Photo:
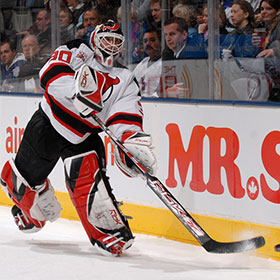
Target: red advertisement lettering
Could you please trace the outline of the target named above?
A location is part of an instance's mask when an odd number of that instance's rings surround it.
[[[6,128],[7,137],[6,138],[6,149],[7,153],[17,153],[19,145],[20,145],[24,132],[24,128],[20,128],[16,127],[16,126],[18,122],[18,118],[16,117],[14,117],[14,126],[10,126]]]
[[[177,124],[169,124],[166,126],[166,130],[169,137],[169,160],[168,177],[166,183],[169,187],[174,188],[178,185],[174,175],[175,167],[175,160],[177,161],[180,177],[183,186],[185,185],[187,173],[190,163],[192,163],[192,179],[190,183],[191,189],[195,191],[201,192],[205,191],[206,187],[203,180],[203,161],[202,157],[203,145],[203,139],[206,133],[205,128],[201,126],[195,126],[193,129],[189,144],[188,150],[185,151],[183,143],[179,129]]]
[[[280,164],[280,158],[279,153],[278,155],[276,151],[276,147],[280,142],[280,131],[271,131],[265,138],[262,145],[261,154],[264,167],[268,174],[276,180],[280,186],[280,174],[279,170]],[[260,174],[260,183],[263,196],[269,201],[275,203],[280,204],[280,188],[276,190],[271,189],[267,182],[264,174]]]
[[[232,197],[237,198],[242,198],[245,194],[245,190],[241,184],[241,178],[240,171],[238,167],[234,162],[238,155],[239,151],[239,142],[238,137],[234,131],[228,128],[222,128],[209,127],[207,130],[207,135],[209,139],[210,163],[209,161],[210,171],[210,176],[209,181],[207,184],[207,189],[210,193],[215,194],[222,194],[224,191],[221,181],[221,170],[222,166],[225,169],[229,191]],[[224,155],[221,155],[221,142],[223,138],[225,142],[225,151]]]
[[[229,191],[232,197],[237,198],[242,198],[245,194],[245,190],[241,184],[241,177],[239,168],[234,162],[238,155],[239,151],[239,141],[235,132],[228,128],[220,128],[210,127],[206,129],[201,126],[194,126],[190,139],[187,151],[185,151],[179,128],[176,124],[167,124],[166,129],[169,139],[169,158],[168,177],[166,181],[167,186],[173,188],[177,186],[177,182],[175,178],[175,160],[176,160],[182,185],[185,186],[187,173],[191,162],[192,164],[192,177],[190,183],[190,187],[193,191],[202,192],[206,190],[210,193],[215,194],[220,194],[224,193],[224,187],[221,182],[221,167],[225,169]],[[203,179],[203,142],[206,135],[209,140],[209,180],[206,185]],[[221,144],[223,138],[225,142],[225,153],[221,155]]]

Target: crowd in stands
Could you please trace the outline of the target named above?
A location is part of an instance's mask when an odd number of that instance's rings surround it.
[[[162,0],[131,0],[131,20],[130,24],[122,22],[122,15],[121,0],[112,1],[108,0],[60,0],[59,22],[61,34],[60,39],[62,44],[74,39],[80,39],[88,41],[95,26],[112,18],[121,25],[126,24],[131,35],[128,54],[133,65],[134,73],[139,83],[143,96],[157,96],[162,86],[159,77],[161,73],[161,64],[163,60],[186,59],[208,59],[208,13],[207,0],[168,0],[168,9],[162,9]],[[51,14],[52,0],[12,0],[13,3],[0,4],[0,81],[1,91],[24,91],[41,92],[38,80],[38,73],[43,64],[50,58],[52,51]],[[272,81],[271,100],[280,102],[280,0],[225,0],[220,2],[219,16],[219,46],[221,60],[227,53],[227,58],[263,58],[265,62],[265,68]],[[15,20],[20,15],[31,25],[19,24]],[[119,62],[123,61],[121,56]]]

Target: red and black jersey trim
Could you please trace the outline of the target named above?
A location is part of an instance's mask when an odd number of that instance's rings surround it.
[[[51,64],[49,68],[45,71],[40,80],[42,88],[45,88],[43,89],[47,90],[49,84],[58,78],[62,76],[69,75],[73,76],[75,75],[75,71],[70,67],[67,65],[60,63],[53,63],[55,64]]]
[[[110,126],[116,124],[126,124],[139,126],[142,130],[143,128],[143,120],[142,116],[135,114],[125,113],[121,112],[115,114],[108,119],[106,123],[106,126]]]
[[[76,115],[71,111],[65,107],[56,100],[49,94],[46,91],[44,95],[45,97],[47,102],[51,108],[53,116],[58,122],[69,130],[73,133],[80,137],[82,137],[87,133],[98,133],[102,130],[98,127],[100,126],[95,126],[91,123],[84,119]]]

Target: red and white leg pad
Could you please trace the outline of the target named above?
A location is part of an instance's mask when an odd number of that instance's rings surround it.
[[[1,173],[1,184],[3,189],[9,198],[15,203],[16,207],[13,207],[12,212],[16,223],[20,230],[27,233],[38,231],[45,225],[46,221],[55,221],[60,215],[61,207],[54,194],[48,178],[42,185],[31,187],[21,175],[15,165],[13,160],[8,160],[4,166]]]
[[[104,171],[99,166],[98,157],[95,151],[91,151],[86,153],[67,158],[64,161],[67,187],[74,205],[82,223],[91,242],[94,246],[96,244],[102,253],[116,256],[122,254],[123,251],[132,245],[134,237],[125,218],[120,211],[113,195]]]

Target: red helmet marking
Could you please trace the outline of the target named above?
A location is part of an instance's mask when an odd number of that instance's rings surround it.
[[[107,28],[108,29],[112,31],[116,31],[119,27],[119,25],[115,23],[114,24],[112,27],[108,26],[103,26],[103,30],[104,32]]]
[[[96,35],[97,30],[94,30],[92,33],[91,38],[90,36],[90,41],[92,45],[93,48],[97,47],[96,46],[94,40],[94,39]]]

